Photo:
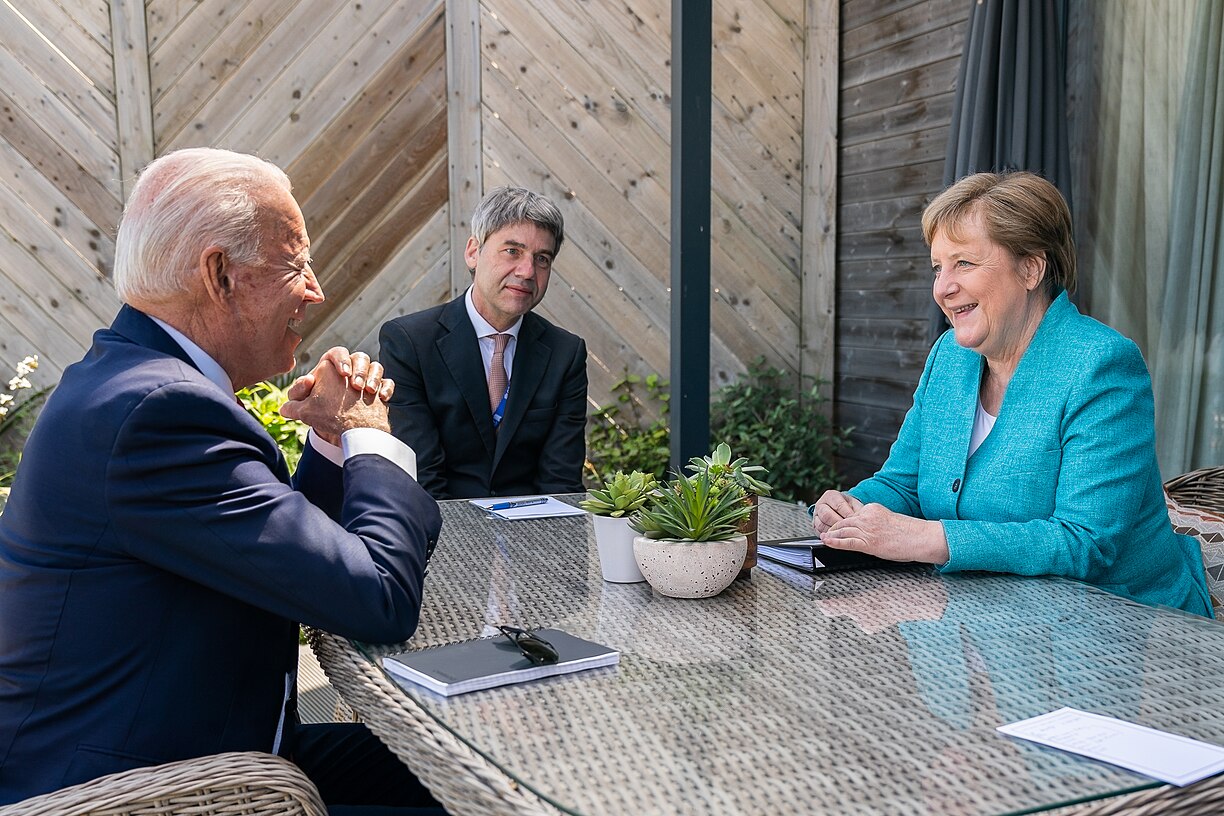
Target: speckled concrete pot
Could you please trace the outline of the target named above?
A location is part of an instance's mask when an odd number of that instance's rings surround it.
[[[733,582],[743,564],[747,548],[747,537],[743,535],[722,541],[699,542],[650,539],[636,536],[633,547],[637,564],[648,583],[662,595],[680,598],[702,598],[717,595]]]

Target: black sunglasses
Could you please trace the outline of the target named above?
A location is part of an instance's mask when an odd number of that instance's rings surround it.
[[[498,630],[516,645],[520,652],[533,663],[540,664],[551,664],[558,662],[559,656],[552,644],[529,631],[510,626],[497,626]]]

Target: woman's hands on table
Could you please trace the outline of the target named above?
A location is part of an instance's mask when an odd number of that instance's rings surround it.
[[[896,513],[879,504],[865,504],[848,494],[830,490],[823,494],[813,507],[813,527],[825,545],[837,549],[860,551],[888,560],[944,564],[949,560],[949,552],[942,524]]]

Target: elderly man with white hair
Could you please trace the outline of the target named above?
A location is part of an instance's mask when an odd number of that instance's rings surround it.
[[[237,401],[233,391],[293,368],[305,310],[325,298],[312,269],[305,223],[283,171],[257,158],[221,150],[188,148],[159,158],[142,173],[128,201],[116,241],[115,282],[124,305],[110,328],[98,331],[84,359],[67,369],[32,431],[0,525],[0,804],[127,769],[234,750],[276,751],[298,763],[316,783],[334,814],[349,806],[394,805],[406,812],[442,812],[419,782],[360,724],[303,726],[296,720],[295,686],[298,622],[366,641],[405,641],[417,626],[426,562],[441,526],[437,505],[415,481],[415,454],[389,434],[386,403],[395,386],[366,355],[335,348],[291,387],[284,412],[313,428],[299,466],[292,476],[274,441]]]

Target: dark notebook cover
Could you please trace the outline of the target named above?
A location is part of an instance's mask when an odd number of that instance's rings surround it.
[[[899,562],[891,562],[868,554],[850,550],[843,550],[827,547],[817,539],[803,539],[759,542],[757,551],[759,556],[810,573],[874,567],[897,566]]]
[[[501,636],[475,639],[383,657],[383,666],[392,676],[446,696],[616,664],[620,655],[618,650],[576,637],[557,629],[541,629],[533,632],[554,646],[560,659],[554,664],[536,664],[527,659],[508,638]]]

